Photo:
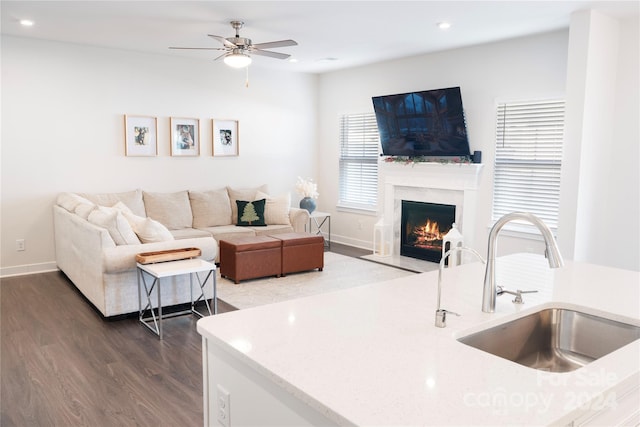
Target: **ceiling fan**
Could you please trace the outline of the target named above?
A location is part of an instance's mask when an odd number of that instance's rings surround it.
[[[209,34],[208,36],[214,38],[223,44],[223,47],[214,48],[192,47],[170,47],[170,49],[210,50],[219,50],[225,52],[221,55],[214,59],[217,60],[223,57],[225,63],[230,66],[236,68],[243,68],[249,65],[252,60],[250,54],[265,56],[278,59],[287,59],[291,55],[265,50],[263,49],[291,46],[297,45],[297,42],[293,40],[283,40],[263,43],[253,44],[251,39],[239,36],[239,31],[244,25],[243,21],[234,20],[230,22],[231,26],[235,29],[235,36],[226,38],[219,36]]]

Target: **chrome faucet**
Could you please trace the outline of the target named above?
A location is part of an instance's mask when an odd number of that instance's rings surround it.
[[[513,212],[503,216],[495,223],[490,232],[488,242],[488,249],[483,291],[482,312],[491,313],[495,312],[497,289],[495,274],[496,243],[498,235],[505,224],[515,220],[523,220],[536,226],[544,238],[546,246],[545,255],[548,260],[549,268],[557,268],[562,267],[564,263],[556,242],[550,229],[539,218],[532,214],[524,212]]]
[[[485,261],[480,254],[476,251],[474,249],[462,246],[458,246],[450,249],[443,255],[439,265],[438,284],[437,305],[435,321],[435,326],[442,328],[446,327],[446,314],[448,313],[460,316],[458,313],[453,312],[440,308],[441,296],[441,292],[442,274],[445,264],[446,259],[454,252],[468,251],[472,253],[479,259],[484,263]]]
[[[518,290],[514,292],[503,288],[503,287],[498,285],[497,288],[497,296],[499,296],[505,293],[515,296],[515,298],[511,301],[515,304],[524,304],[524,302],[522,298],[522,294],[529,293],[536,293],[539,291],[535,290],[528,290],[524,291],[519,289]]]

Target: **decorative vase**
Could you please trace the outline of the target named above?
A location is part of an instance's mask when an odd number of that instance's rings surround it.
[[[316,200],[310,197],[303,197],[305,198],[301,199],[299,204],[300,208],[305,209],[310,213],[312,213],[316,208]]]

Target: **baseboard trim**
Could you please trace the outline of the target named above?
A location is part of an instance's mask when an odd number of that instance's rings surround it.
[[[368,250],[372,250],[373,245],[372,242],[363,240],[355,239],[339,235],[332,234],[331,238],[331,242],[333,242],[362,249]]]
[[[59,270],[56,262],[45,262],[47,263],[30,264],[10,267],[6,267],[0,268],[0,278],[5,278],[9,277],[26,275],[57,271]]]

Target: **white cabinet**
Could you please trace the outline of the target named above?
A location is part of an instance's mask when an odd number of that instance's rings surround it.
[[[570,425],[571,427],[588,426],[627,426],[631,427],[640,425],[640,388],[636,379],[635,384],[632,385],[630,389],[619,388],[617,392],[612,391],[606,395],[604,395],[592,400],[590,405],[592,409],[583,415],[575,419]]]
[[[235,356],[211,343],[203,336],[203,377],[204,399],[204,426],[301,426],[334,426],[339,425],[320,413],[305,402],[291,393],[297,390],[287,390],[273,378],[268,378],[245,362],[238,360]],[[228,397],[224,396],[224,392],[228,392]]]

